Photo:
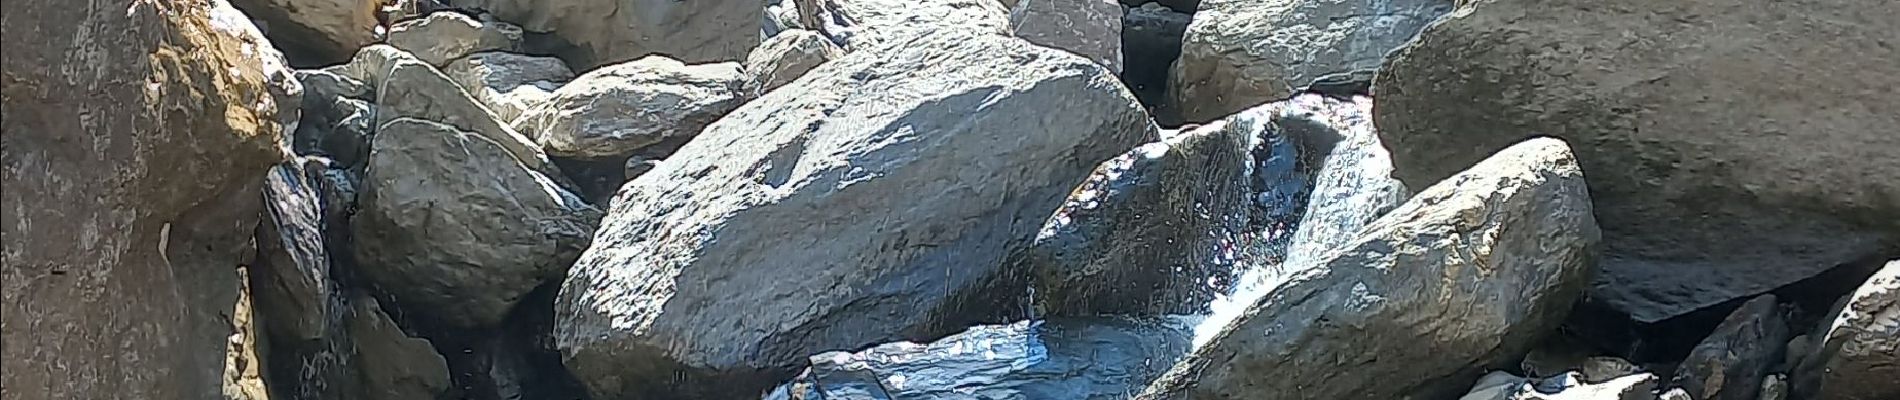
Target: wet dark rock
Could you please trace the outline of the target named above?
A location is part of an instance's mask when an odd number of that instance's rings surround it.
[[[1057,316],[1118,314],[1146,316],[1195,313],[1231,282],[1234,237],[1244,229],[1250,204],[1248,174],[1252,167],[1248,151],[1257,131],[1243,124],[1231,127],[1219,122],[1135,148],[1098,166],[1049,219],[1030,246],[1012,256],[1012,263],[1035,274],[1035,304],[1039,315]]]
[[[1275,396],[1297,399],[1382,398],[1446,398],[1464,391],[1484,370],[1509,366],[1556,327],[1581,293],[1597,250],[1598,238],[1583,177],[1564,142],[1538,138],[1509,148],[1466,171],[1426,190],[1366,227],[1360,234],[1246,309],[1239,318],[1145,390],[1138,399],[1208,399]]]
[[[360,296],[350,300],[352,307],[349,332],[354,344],[355,367],[359,368],[364,398],[372,400],[398,400],[431,399],[448,390],[450,382],[448,367],[442,355],[437,353],[428,340],[412,337],[403,331],[382,309],[373,297]]]
[[[1395,53],[1379,71],[1375,118],[1394,155],[1401,179],[1414,185],[1439,180],[1498,149],[1532,136],[1556,136],[1573,143],[1586,170],[1606,235],[1606,257],[1588,298],[1641,323],[1655,323],[1764,293],[1861,258],[1892,255],[1900,244],[1900,179],[1900,157],[1892,157],[1900,138],[1892,133],[1900,115],[1861,104],[1891,104],[1900,81],[1880,72],[1900,63],[1900,52],[1891,51],[1891,33],[1900,28],[1891,5],[1871,13],[1855,0],[1804,0],[1767,7],[1745,0],[1676,3],[1633,0],[1496,1],[1461,2],[1460,10],[1422,32],[1413,44]],[[1826,62],[1789,63],[1794,59]]]
[[[1670,381],[1670,386],[1683,388],[1695,398],[1709,400],[1753,400],[1757,397],[1761,382],[1784,358],[1785,345],[1791,336],[1776,297],[1772,295],[1763,295],[1750,300],[1734,311],[1705,339],[1692,350],[1687,359],[1683,360]]]
[[[299,155],[325,156],[347,167],[359,169],[367,158],[376,120],[373,93],[364,82],[326,70],[300,70],[295,74],[305,87],[302,102],[302,117],[291,139],[292,150]]]
[[[324,238],[322,199],[317,192],[322,170],[310,171],[303,160],[290,160],[273,167],[264,177],[264,213],[257,232],[259,258],[250,273],[260,284],[253,285],[256,310],[267,316],[270,323],[265,326],[277,340],[310,340],[322,338],[325,324],[337,310],[330,309],[331,298],[339,290],[331,279],[329,257]]]
[[[764,397],[768,400],[1084,399],[1093,400],[1123,399],[1157,376],[1188,350],[1188,331],[1183,327],[1166,321],[1101,318],[1060,318],[1043,321],[1024,321],[1006,325],[984,325],[926,344],[906,342],[883,344],[861,352],[833,352],[812,356],[810,368]]]
[[[1803,357],[1800,365],[1793,370],[1790,377],[1794,392],[1792,398],[1859,400],[1892,399],[1900,396],[1900,382],[1892,378],[1900,375],[1900,259],[1887,263],[1855,291],[1842,299],[1832,315],[1822,321],[1809,336],[1817,342],[1811,353]]]
[[[1142,103],[1150,108],[1158,121],[1165,126],[1179,126],[1179,119],[1164,108],[1169,72],[1180,54],[1182,37],[1191,19],[1189,14],[1168,9],[1157,3],[1147,3],[1127,9],[1122,25],[1121,37],[1125,63],[1121,76],[1123,81]]]

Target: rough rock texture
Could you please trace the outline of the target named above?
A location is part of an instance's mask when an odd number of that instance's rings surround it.
[[[440,318],[447,324],[464,327],[486,326],[500,321],[519,298],[537,286],[559,276],[587,244],[600,213],[510,155],[492,140],[439,123],[404,117],[381,126],[359,197],[359,211],[352,223],[356,255],[364,276],[399,302],[395,305]]]
[[[290,53],[292,57],[291,62],[299,66],[312,66],[336,63],[349,59],[356,49],[377,41],[378,13],[382,0],[237,0],[232,3],[246,15],[255,20],[274,45]]]
[[[1093,318],[1019,322],[1006,325],[984,325],[926,344],[903,342],[885,344],[857,353],[831,352],[810,357],[811,366],[793,380],[764,397],[768,400],[867,400],[1042,399],[1119,400],[1157,376],[1188,350],[1188,334],[1182,327],[1154,321]]]
[[[0,6],[0,133],[0,216],[0,315],[0,385],[9,399],[195,399],[250,398],[257,383],[242,369],[227,372],[227,362],[251,358],[233,351],[248,348],[254,335],[242,319],[240,266],[256,255],[251,245],[261,209],[261,179],[268,168],[284,156],[277,146],[295,115],[294,105],[279,106],[279,101],[300,91],[281,58],[243,14],[222,1],[159,0],[136,2],[7,2]],[[233,333],[243,345],[230,346]]]
[[[1121,36],[1125,65],[1121,75],[1122,79],[1141,101],[1152,108],[1165,106],[1169,71],[1180,54],[1183,36],[1191,20],[1190,14],[1169,9],[1157,3],[1147,3],[1128,10],[1123,18]],[[1167,126],[1179,125],[1178,117],[1158,111],[1153,113],[1159,122]]]
[[[373,400],[401,400],[432,399],[447,389],[450,383],[448,366],[443,357],[435,351],[428,340],[411,337],[403,332],[389,316],[383,312],[376,300],[367,296],[352,298],[352,317],[349,327],[350,336],[354,337],[356,364],[360,368],[365,398]]]
[[[1324,76],[1376,70],[1387,52],[1404,44],[1429,23],[1452,9],[1452,0],[1204,0],[1189,27],[1168,88],[1171,104],[1187,122],[1205,122],[1258,104],[1286,97]],[[1419,187],[1430,183],[1407,182]]]
[[[1853,260],[1892,253],[1900,244],[1900,182],[1899,134],[1900,114],[1891,112],[1900,83],[1890,71],[1900,62],[1891,34],[1900,28],[1900,3],[1867,4],[1849,0],[1807,0],[1766,4],[1742,0],[1682,2],[1565,0],[1557,1],[1497,0],[1467,2],[1452,16],[1424,31],[1415,44],[1395,54],[1380,71],[1375,119],[1394,155],[1400,178],[1413,185],[1438,180],[1500,148],[1532,135],[1555,135],[1575,144],[1606,234],[1606,257],[1589,297],[1646,324],[1768,291]]]
[[[459,130],[477,134],[504,148],[520,162],[531,169],[553,176],[558,174],[537,145],[498,119],[496,115],[439,70],[401,51],[382,45],[366,48],[357,58],[374,60],[381,56],[385,60],[379,77],[363,80],[376,86],[376,122],[379,128],[396,119],[410,118],[447,124]],[[366,53],[382,55],[365,57]]]
[[[1586,382],[1580,374],[1574,372],[1536,381],[1514,376],[1500,371],[1495,371],[1483,377],[1475,387],[1458,400],[1653,400],[1657,397],[1652,392],[1661,382],[1657,376],[1647,373],[1635,373],[1607,379],[1601,382]]]
[[[273,336],[290,340],[310,340],[322,337],[326,321],[334,311],[328,308],[331,296],[338,290],[330,277],[330,261],[323,237],[323,211],[316,184],[306,169],[303,160],[290,160],[273,167],[264,178],[264,212],[257,234],[259,257],[250,273],[260,278],[261,285],[254,285],[258,308],[271,321],[267,326]]]
[[[905,0],[790,0],[796,25],[786,27],[810,29],[829,39],[847,51],[876,47],[881,43],[891,40],[904,40],[912,36],[936,30],[951,30],[969,33],[988,33],[1009,34],[1011,30],[1007,6],[993,0],[940,0],[924,2]]]
[[[436,67],[444,67],[453,61],[473,53],[487,51],[517,51],[523,39],[523,32],[520,27],[503,22],[489,21],[479,21],[460,12],[443,11],[434,13],[422,18],[400,22],[391,27],[386,42],[391,46],[410,52],[416,57]]]
[[[554,91],[552,98],[524,112],[514,127],[535,139],[551,155],[571,157],[601,157],[624,156],[644,147],[667,141],[691,138],[706,126],[737,107],[750,97],[741,95],[744,78],[737,63],[687,65],[666,57],[653,56],[590,71]]]
[[[469,0],[454,2],[457,7],[482,10],[491,13],[499,20],[517,23],[528,32],[551,34],[572,46],[559,48],[558,54],[577,70],[588,70],[653,54],[662,54],[691,64],[741,60],[760,41],[759,26],[764,7],[759,0],[587,0],[565,1],[528,0]]]
[[[769,38],[746,57],[742,70],[745,74],[745,94],[755,97],[787,84],[822,64],[842,56],[843,51],[827,39],[810,30],[804,29],[789,29]]]
[[[1900,383],[1891,378],[1900,375],[1900,259],[1889,262],[1854,293],[1843,299],[1835,311],[1811,336],[1820,340],[1812,354],[1806,356],[1790,377],[1795,391],[1793,398],[1857,400],[1891,399],[1900,396]]]
[[[1036,315],[1135,315],[1190,314],[1198,311],[1223,287],[1207,283],[1229,280],[1234,236],[1245,228],[1249,171],[1252,166],[1248,155],[1255,131],[1243,123],[1231,127],[1219,122],[1142,146],[1100,164],[1045,223],[1029,246],[1011,256],[1013,267],[1033,272]]]
[[[1180,13],[1195,13],[1202,0],[1121,0],[1121,3],[1130,8],[1138,8],[1148,4],[1155,4]],[[1020,0],[1004,0],[1006,3]]]
[[[1505,150],[1457,176],[1425,190],[1368,227],[1315,267],[1253,304],[1244,315],[1139,395],[1139,399],[1205,399],[1273,397],[1294,399],[1389,398],[1443,398],[1455,395],[1487,368],[1513,363],[1561,321],[1586,284],[1599,239],[1583,177],[1564,143],[1553,139],[1534,139]]]
[[[1009,16],[1010,27],[1014,35],[1036,44],[1072,52],[1094,61],[1118,75],[1122,73],[1123,58],[1121,33],[1124,13],[1122,7],[1114,0],[1026,0],[1010,5]]]
[[[1156,139],[1153,126],[1136,103],[1103,68],[1082,58],[1001,35],[940,31],[837,59],[787,86],[749,103],[710,126],[672,158],[623,187],[594,243],[570,272],[556,303],[556,339],[567,364],[598,398],[685,396],[699,398],[750,397],[789,376],[795,364],[811,354],[902,339],[921,340],[953,332],[978,315],[999,312],[990,302],[1019,302],[1021,286],[1000,268],[1003,254],[1025,240],[1093,166],[1135,145]]]
[[[1785,345],[1790,335],[1775,295],[1763,295],[1750,300],[1730,314],[1711,334],[1695,347],[1677,369],[1670,382],[1671,387],[1681,387],[1696,399],[1713,400],[1756,400],[1761,383],[1784,358]]]
[[[367,158],[376,120],[372,93],[364,82],[326,70],[301,70],[294,73],[305,88],[302,101],[302,117],[290,141],[295,154],[325,156],[347,167],[360,167]]]
[[[555,90],[575,78],[575,74],[560,59],[501,52],[482,52],[451,62],[443,71],[477,100],[487,107],[502,122],[512,124],[526,111],[550,100]]]

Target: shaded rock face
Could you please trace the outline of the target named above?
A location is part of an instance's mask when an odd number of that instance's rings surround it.
[[[1262,103],[1287,97],[1324,76],[1376,70],[1386,53],[1406,43],[1425,26],[1452,9],[1452,0],[1205,0],[1187,30],[1168,90],[1170,101],[1186,122],[1203,122]],[[1430,182],[1408,182],[1418,187]]]
[[[325,70],[298,70],[295,75],[305,88],[302,101],[302,117],[291,139],[291,147],[296,154],[325,156],[345,167],[359,169],[367,159],[376,119],[370,88],[360,80]]]
[[[1012,37],[941,30],[835,60],[716,121],[671,158],[622,188],[594,243],[570,271],[556,303],[556,339],[568,366],[597,398],[685,396],[715,398],[754,396],[789,376],[795,364],[812,353],[947,334],[986,314],[1004,312],[988,303],[1020,300],[1022,287],[1001,265],[1003,254],[1025,240],[1093,166],[1132,146],[1155,139],[1155,129],[1133,99],[1098,65],[1068,53],[1039,47]]]
[[[842,56],[843,51],[827,39],[810,30],[791,28],[767,39],[746,58],[742,69],[746,75],[744,92],[749,96],[755,97],[787,84],[822,64]]]
[[[0,343],[0,383],[9,399],[101,398],[182,399],[246,398],[256,394],[253,371],[227,371],[228,360],[256,360],[245,352],[254,336],[243,320],[240,267],[256,255],[252,244],[261,208],[260,189],[265,170],[285,157],[278,145],[296,116],[294,105],[280,105],[278,100],[297,97],[298,86],[282,59],[244,15],[222,1],[100,2],[81,6],[60,2],[8,2],[0,7],[0,63],[5,72],[0,95],[0,203],[5,206],[0,249]],[[237,333],[241,347],[228,340]]]
[[[794,379],[763,397],[768,400],[1019,399],[1080,399],[1099,400],[1122,399],[1161,373],[1188,349],[1188,332],[1182,327],[1159,321],[1100,318],[1024,321],[1006,325],[983,325],[925,344],[905,342],[883,344],[858,353],[831,352],[810,357],[811,366]]]
[[[1854,292],[1841,300],[1834,314],[1825,319],[1810,336],[1818,341],[1811,354],[1806,355],[1791,376],[1795,398],[1859,400],[1890,399],[1900,395],[1900,383],[1891,378],[1900,374],[1900,259],[1889,262]]]
[[[332,298],[339,290],[331,278],[329,253],[325,247],[322,203],[318,193],[319,188],[302,160],[291,160],[272,167],[264,178],[264,217],[258,228],[257,238],[259,257],[251,274],[259,277],[260,284],[254,286],[257,309],[270,318],[269,328],[272,336],[288,340],[313,340],[324,336],[326,323],[335,311],[330,308]]]
[[[514,0],[471,0],[453,2],[455,7],[492,13],[498,20],[519,24],[526,32],[550,34],[569,45],[553,50],[577,70],[588,70],[659,53],[692,64],[742,60],[760,41],[758,25],[764,10],[759,0],[696,0],[689,2],[674,0],[596,0],[574,1]]]
[[[891,39],[906,39],[914,35],[937,30],[951,30],[973,33],[1010,34],[1011,30],[1007,6],[994,0],[946,0],[923,2],[900,0],[781,0],[780,6],[790,8],[788,18],[792,24],[784,27],[810,29],[827,38],[848,52],[875,47]]]
[[[1640,322],[1656,322],[1784,286],[1853,260],[1892,253],[1900,244],[1900,179],[1900,158],[1891,157],[1900,139],[1891,133],[1900,116],[1869,105],[1890,104],[1900,84],[1889,71],[1900,62],[1900,53],[1885,44],[1900,24],[1890,3],[1869,11],[1858,1],[1812,0],[1755,7],[1756,3],[1732,0],[1688,3],[1498,0],[1466,3],[1452,16],[1424,31],[1415,44],[1393,55],[1379,74],[1376,122],[1393,150],[1401,180],[1415,185],[1440,179],[1498,149],[1533,135],[1553,135],[1575,143],[1606,233],[1606,257],[1589,298]],[[1789,63],[1789,59],[1828,60],[1820,63]]]
[[[349,59],[356,49],[377,41],[378,15],[382,0],[237,0],[232,3],[246,15],[255,20],[273,45],[289,53],[291,63],[300,67],[308,67],[338,63]]]
[[[748,99],[741,91],[744,80],[737,63],[688,65],[665,57],[651,56],[638,60],[614,65],[588,72],[554,91],[550,99],[523,113],[514,126],[536,140],[549,154],[567,157],[603,158],[628,155],[645,147],[671,140],[681,140],[693,137],[702,129]]]
[[[511,125],[526,111],[536,107],[554,97],[554,91],[575,78],[575,74],[560,59],[501,52],[479,52],[450,63],[443,71],[472,96],[494,113],[498,120]]]
[[[1112,314],[1147,315],[1196,313],[1231,280],[1234,239],[1245,227],[1251,162],[1249,152],[1256,130],[1218,123],[1133,149],[1098,166],[1045,223],[1029,246],[1011,256],[1014,267],[1033,272],[1037,315],[1089,315]]]
[[[406,400],[435,398],[449,388],[449,373],[446,361],[425,339],[411,337],[404,333],[389,316],[382,311],[377,301],[369,296],[352,298],[352,318],[349,324],[349,335],[354,338],[356,365],[360,370],[363,382],[364,398],[375,400]]]
[[[1460,391],[1483,370],[1513,363],[1560,322],[1583,290],[1599,241],[1582,175],[1565,145],[1555,139],[1536,139],[1513,146],[1461,174],[1427,189],[1369,226],[1318,264],[1257,302],[1208,344],[1199,348],[1136,398],[1146,399],[1206,399],[1273,396],[1300,399],[1372,398],[1447,398]]]
[[[1763,295],[1750,300],[1730,314],[1711,334],[1695,347],[1677,369],[1670,383],[1672,387],[1680,387],[1696,399],[1720,400],[1731,399],[1757,399],[1761,383],[1784,358],[1785,346],[1790,337],[1787,325],[1774,295]]]
[[[1125,63],[1121,78],[1141,102],[1152,110],[1165,106],[1169,71],[1180,54],[1182,39],[1191,18],[1190,14],[1169,9],[1157,3],[1147,3],[1128,9],[1122,23],[1121,37]],[[1179,118],[1170,112],[1159,110],[1152,112],[1157,121],[1166,126],[1179,125]]]
[[[425,17],[397,23],[390,28],[387,41],[389,45],[409,52],[419,59],[437,67],[444,67],[451,62],[473,53],[488,51],[518,51],[524,37],[521,28],[512,24],[492,21],[480,21],[459,12],[443,11],[430,14]]]
[[[1009,21],[1012,33],[1032,43],[1075,53],[1098,63],[1117,75],[1123,73],[1122,30],[1123,9],[1115,0],[1032,0],[1018,2],[1010,6]]]
[[[476,327],[496,324],[521,297],[542,283],[558,277],[587,244],[600,213],[541,174],[532,170],[491,140],[446,124],[404,117],[380,126],[358,201],[359,212],[351,223],[357,257],[364,276],[407,308],[441,318],[444,324],[461,327]]]

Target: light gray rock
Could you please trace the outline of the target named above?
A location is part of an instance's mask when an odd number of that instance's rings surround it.
[[[1119,400],[1157,376],[1188,350],[1188,332],[1182,327],[1160,321],[1093,318],[1017,322],[1009,325],[982,325],[930,343],[901,342],[884,344],[859,352],[830,352],[810,357],[810,366],[795,379],[765,396],[765,400],[866,400],[1041,399]]]
[[[1187,122],[1205,122],[1258,104],[1287,97],[1322,77],[1334,74],[1376,70],[1386,53],[1404,44],[1428,24],[1452,9],[1452,0],[1204,0],[1185,34],[1180,57],[1173,69],[1168,91],[1171,104]],[[1430,183],[1407,182],[1419,187]]]
[[[1250,201],[1248,179],[1252,164],[1249,154],[1256,132],[1251,125],[1215,123],[1130,150],[1097,166],[1089,176],[1048,219],[1029,246],[1011,256],[1013,267],[1033,272],[1036,315],[1056,316],[1193,314],[1227,286],[1209,283],[1229,281],[1235,237],[1245,229]]]
[[[555,90],[575,78],[575,74],[559,59],[502,52],[483,52],[473,54],[450,63],[443,71],[447,75],[495,114],[498,120],[511,125],[527,110],[536,107],[552,98]]]
[[[1858,400],[1890,399],[1900,396],[1900,383],[1891,378],[1900,374],[1900,259],[1889,262],[1853,293],[1842,299],[1835,309],[1810,336],[1819,342],[1814,349],[1791,374],[1795,398]]]
[[[499,120],[496,115],[436,68],[399,50],[371,50],[377,46],[365,49],[361,54],[382,54],[368,58],[386,57],[382,74],[363,80],[376,86],[376,122],[379,127],[399,118],[410,118],[447,124],[459,130],[481,135],[505,149],[521,163],[537,171],[553,176],[558,174],[537,145]]]
[[[377,13],[382,4],[380,0],[237,0],[230,2],[256,22],[274,45],[292,54],[291,61],[301,66],[325,65],[347,60],[356,49],[377,42],[379,25]]]
[[[1507,149],[1455,177],[1435,185],[1369,225],[1356,238],[1337,248],[1316,268],[1304,272],[1248,308],[1245,314],[1142,393],[1138,399],[1205,399],[1274,396],[1293,399],[1388,398],[1448,398],[1465,389],[1483,370],[1513,363],[1564,319],[1586,282],[1599,240],[1582,174],[1564,143],[1555,139],[1534,139]]]
[[[1022,285],[1000,267],[1004,253],[1025,240],[1094,165],[1140,143],[1155,140],[1154,128],[1134,100],[1098,65],[1068,53],[1039,47],[1006,35],[938,31],[877,51],[851,53],[728,114],[651,171],[623,186],[595,242],[570,271],[556,303],[556,339],[568,366],[597,398],[676,396],[718,398],[753,396],[790,376],[796,363],[818,352],[952,333],[977,316],[999,312],[990,302],[1023,303]]]
[[[1122,23],[1121,39],[1125,65],[1121,75],[1123,81],[1142,103],[1151,107],[1165,107],[1169,72],[1180,54],[1182,39],[1191,18],[1191,14],[1172,10],[1157,3],[1146,3],[1127,10]],[[1164,111],[1153,111],[1157,120],[1166,126],[1179,125],[1179,118]]]
[[[392,25],[385,43],[411,53],[425,62],[437,67],[445,67],[451,62],[473,53],[488,51],[518,51],[523,39],[523,30],[518,26],[498,21],[479,21],[463,13],[450,11],[439,11],[422,18],[408,20]]]
[[[638,60],[614,65],[588,72],[554,91],[551,98],[524,112],[515,126],[535,139],[549,154],[568,157],[601,157],[624,156],[645,147],[668,141],[691,139],[706,126],[737,107],[750,97],[742,95],[743,78],[738,63],[688,65],[667,57],[651,56]]]
[[[1670,383],[1670,387],[1681,387],[1696,399],[1711,400],[1754,400],[1758,398],[1761,383],[1785,357],[1785,344],[1791,337],[1775,295],[1763,295],[1750,300],[1734,311],[1707,337],[1693,348],[1674,373]]]
[[[559,277],[587,244],[600,213],[516,159],[492,140],[442,123],[403,117],[382,125],[370,159],[352,228],[362,275],[399,302],[398,306],[434,316],[453,326],[478,327],[496,324],[520,298],[536,286]]]
[[[529,32],[549,34],[572,46],[557,47],[559,55],[577,70],[584,71],[660,53],[692,64],[739,61],[760,42],[759,27],[764,8],[760,0],[579,0],[557,1],[535,0],[468,0],[454,2],[458,8],[485,10],[500,20],[516,23]]]
[[[281,56],[243,14],[223,1],[158,0],[133,2],[6,2],[0,9],[0,70],[4,71],[0,116],[0,281],[0,385],[7,399],[253,399],[262,383],[255,370],[240,367],[258,365],[239,270],[257,254],[253,245],[262,205],[260,192],[266,170],[286,157],[280,146],[296,107],[280,100],[295,97],[295,81]]]
[[[1498,0],[1462,3],[1461,9],[1421,33],[1417,42],[1392,56],[1380,71],[1374,114],[1402,180],[1414,185],[1436,181],[1496,150],[1531,136],[1557,136],[1575,144],[1606,232],[1606,255],[1589,299],[1642,323],[1652,323],[1781,287],[1855,260],[1887,256],[1900,247],[1900,181],[1899,136],[1892,134],[1900,115],[1863,104],[1894,104],[1900,78],[1883,72],[1900,63],[1900,51],[1892,50],[1892,33],[1900,28],[1900,4],[1883,3],[1873,9],[1849,0],[1804,0],[1767,7],[1745,0],[1679,3],[1630,0]]]
[[[1760,384],[1758,400],[1787,400],[1789,391],[1786,378],[1780,374],[1771,374],[1764,378]]]
[[[349,326],[349,334],[354,340],[355,365],[360,368],[364,398],[372,400],[407,400],[435,398],[450,387],[450,372],[443,356],[436,352],[428,340],[409,336],[382,310],[376,299],[366,296],[352,298],[352,317]]]
[[[1009,19],[1012,33],[1035,44],[1072,52],[1094,61],[1118,75],[1123,72],[1122,27],[1124,12],[1117,0],[1023,0],[1010,6]]]
[[[900,0],[790,0],[794,13],[798,28],[810,29],[829,39],[848,52],[875,47],[890,40],[904,40],[911,36],[942,30],[950,30],[973,33],[988,33],[1007,34],[1011,32],[1008,8],[995,0],[943,0],[923,2]]]
[[[749,95],[755,97],[787,84],[822,64],[842,56],[843,50],[814,31],[803,29],[789,29],[769,38],[745,58],[743,69],[745,76],[745,92]]]

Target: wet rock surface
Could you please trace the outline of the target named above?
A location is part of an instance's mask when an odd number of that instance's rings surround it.
[[[1165,108],[1169,72],[1180,54],[1182,38],[1191,19],[1190,13],[1172,10],[1157,3],[1146,3],[1127,9],[1122,25],[1121,39],[1125,65],[1121,75],[1123,81],[1142,103],[1149,106],[1157,121],[1166,126],[1179,125],[1179,117]]]
[[[1673,375],[1669,386],[1682,388],[1696,399],[1757,399],[1762,382],[1784,358],[1785,347],[1790,335],[1776,296],[1764,295],[1750,300],[1734,311],[1701,343],[1694,348]]]
[[[1833,314],[1824,319],[1809,337],[1817,341],[1811,352],[1804,357],[1791,376],[1795,398],[1871,400],[1900,395],[1900,384],[1889,379],[1900,365],[1900,259],[1889,262],[1854,292],[1843,298]]]

